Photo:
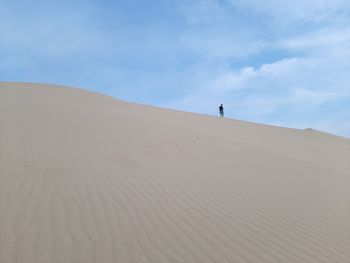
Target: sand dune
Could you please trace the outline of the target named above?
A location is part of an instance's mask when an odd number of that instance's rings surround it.
[[[311,130],[287,129],[170,110],[123,102],[103,95],[82,90],[55,86],[19,83],[0,83],[0,263],[99,262],[148,262],[153,263],[180,262],[219,263],[232,262],[299,262],[350,263],[350,140]]]

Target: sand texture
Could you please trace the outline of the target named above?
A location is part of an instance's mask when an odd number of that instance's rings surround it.
[[[251,262],[281,263],[285,262],[306,263],[350,263],[350,140],[313,130],[295,130],[170,110],[124,102],[99,94],[78,89],[46,85],[19,83],[0,83],[0,263],[133,263],[178,263],[183,262],[214,263]]]

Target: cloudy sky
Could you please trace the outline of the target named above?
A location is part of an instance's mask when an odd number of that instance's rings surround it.
[[[299,128],[313,128],[350,137],[350,1],[346,0],[173,0],[64,0],[57,1],[37,0],[0,0],[0,81],[23,81],[60,84],[80,87],[104,93],[124,100],[201,113],[216,115],[219,104],[224,103],[226,117],[276,125]]]

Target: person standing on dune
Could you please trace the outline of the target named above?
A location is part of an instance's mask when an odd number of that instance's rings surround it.
[[[220,117],[223,118],[224,116],[224,108],[222,103],[219,108]]]

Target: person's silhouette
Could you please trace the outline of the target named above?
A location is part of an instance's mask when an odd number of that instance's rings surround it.
[[[222,103],[219,108],[220,117],[222,117],[223,119],[224,115],[224,108]]]

